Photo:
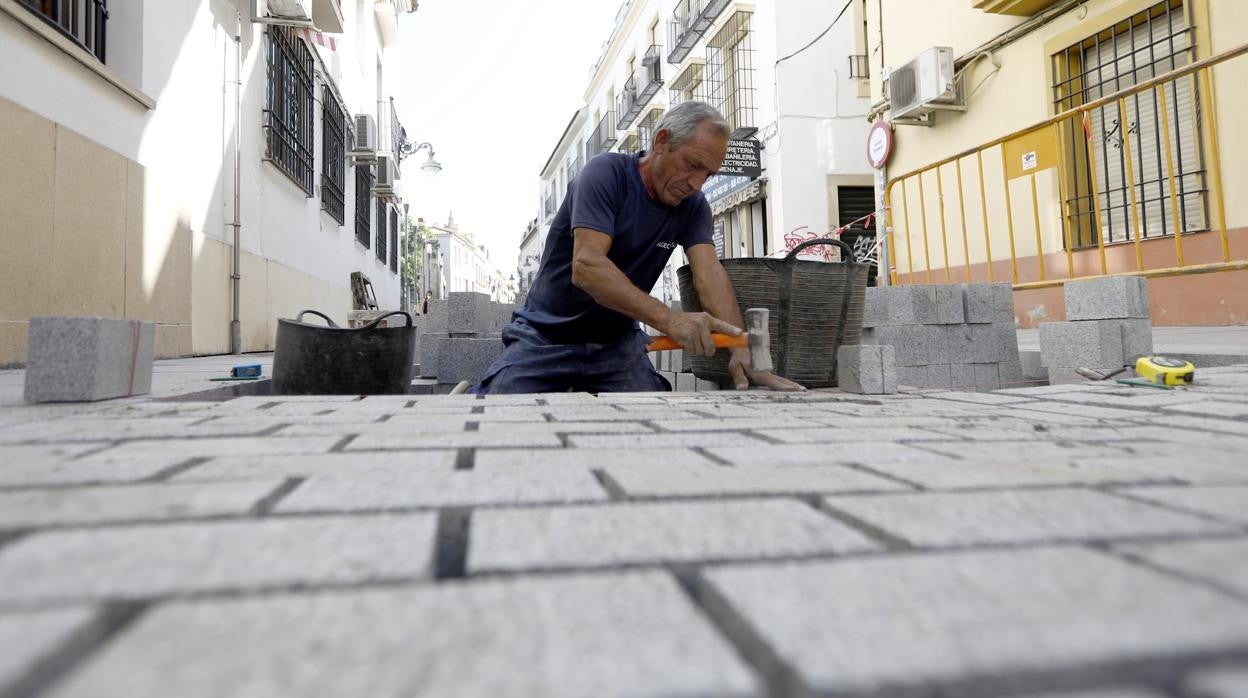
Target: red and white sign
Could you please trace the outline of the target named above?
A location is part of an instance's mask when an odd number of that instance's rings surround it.
[[[867,141],[867,149],[868,161],[872,168],[881,169],[886,165],[891,155],[894,143],[892,126],[888,121],[882,120],[876,122],[870,130]]]

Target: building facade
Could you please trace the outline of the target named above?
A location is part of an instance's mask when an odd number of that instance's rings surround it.
[[[695,98],[718,107],[733,128],[733,141],[721,175],[710,179],[703,189],[713,209],[716,246],[721,258],[781,255],[803,240],[822,236],[872,212],[874,176],[865,159],[869,81],[863,66],[865,9],[861,3],[810,3],[797,0],[765,0],[749,3],[714,0],[625,0],[584,93],[585,106],[578,113],[584,124],[578,136],[566,132],[543,171],[540,220],[548,220],[559,207],[569,174],[580,170],[583,160],[608,151],[632,153],[649,148],[661,117],[671,105]],[[685,261],[679,253],[653,293],[666,301],[678,298],[674,269]],[[583,152],[564,148],[567,142],[580,139]],[[871,234],[861,224],[856,234]]]
[[[476,243],[472,232],[459,230],[452,213],[445,224],[429,226],[436,240],[441,274],[441,294],[435,293],[435,297],[442,297],[451,292],[476,292],[488,294],[493,300],[507,302],[516,293],[510,279],[490,257],[484,245]]]
[[[891,271],[898,282],[997,280],[1015,284],[1017,321],[1024,326],[1065,318],[1061,284],[1067,279],[1119,274],[1148,276],[1153,322],[1175,326],[1248,323],[1248,200],[1223,194],[1243,189],[1248,168],[1237,155],[1248,151],[1240,119],[1248,100],[1240,86],[1248,76],[1248,6],[1237,0],[982,0],[936,3],[925,0],[865,2],[874,121],[893,123],[891,153],[886,166]],[[887,129],[880,130],[880,154],[888,152]]]
[[[350,274],[359,271],[369,277],[383,308],[399,304],[398,248],[403,132],[391,100],[399,80],[398,19],[416,8],[413,0],[302,0],[295,2],[225,0],[64,3],[0,0],[0,125],[0,235],[6,250],[0,268],[0,365],[24,362],[27,320],[36,315],[90,315],[155,321],[159,357],[272,350],[277,319],[314,307],[342,321],[352,305]]]

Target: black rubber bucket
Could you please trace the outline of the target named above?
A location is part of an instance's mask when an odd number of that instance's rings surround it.
[[[416,341],[416,328],[410,315],[401,311],[387,313],[358,328],[341,328],[325,315],[313,310],[304,310],[294,320],[279,318],[273,368],[272,395],[314,394],[337,395],[408,394],[411,385]],[[393,315],[401,315],[407,319],[406,327],[377,327],[382,320]],[[302,322],[306,314],[316,315],[328,322],[327,326]]]
[[[803,242],[782,258],[741,258],[720,260],[731,280],[741,309],[762,307],[770,310],[770,342],[776,373],[812,388],[836,386],[836,354],[839,346],[860,344],[869,265],[855,263],[851,248],[838,239],[822,238]],[[712,357],[690,357],[694,374],[700,378],[723,384],[729,380],[726,351],[719,351]],[[693,283],[691,268],[687,265],[677,270],[683,310],[693,312],[703,310]],[[838,263],[800,260],[795,256],[802,250],[815,245],[832,245],[840,248],[843,261]]]

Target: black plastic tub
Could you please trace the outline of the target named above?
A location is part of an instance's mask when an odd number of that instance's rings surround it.
[[[304,310],[294,320],[282,318],[278,320],[272,382],[272,395],[339,395],[408,394],[411,388],[416,338],[416,328],[410,315],[402,311],[389,312],[358,328],[341,328],[320,311]],[[401,315],[408,321],[405,327],[378,327],[380,321],[393,315]],[[302,318],[309,313],[325,320],[327,325],[305,323]]]

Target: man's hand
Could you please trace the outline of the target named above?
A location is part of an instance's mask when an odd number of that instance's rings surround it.
[[[732,348],[729,363],[729,372],[737,390],[747,390],[751,380],[756,383],[770,390],[791,392],[798,391],[806,391],[805,387],[795,382],[772,373],[750,371],[750,351],[745,348]]]
[[[691,354],[702,356],[711,356],[717,351],[710,333],[715,332],[728,335],[737,336],[742,335],[742,330],[705,312],[685,312],[673,311],[665,326],[659,328]]]

